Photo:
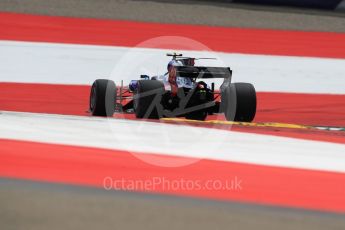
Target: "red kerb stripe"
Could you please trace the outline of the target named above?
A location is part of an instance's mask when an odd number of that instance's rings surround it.
[[[217,51],[241,53],[283,55],[340,58],[345,58],[345,33],[289,31],[285,30],[253,29],[218,27],[190,25],[164,24],[144,22],[76,18],[49,16],[43,16],[9,13],[0,13],[0,39],[5,40],[14,40],[40,42],[48,42],[82,44],[107,45],[133,47],[140,43],[149,39],[161,36],[181,36],[193,39],[206,45],[212,50]],[[181,44],[160,45],[154,44],[145,44],[144,47],[155,48],[182,49],[195,49]]]

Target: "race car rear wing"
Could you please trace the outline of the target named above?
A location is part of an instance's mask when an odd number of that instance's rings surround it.
[[[232,74],[232,70],[228,67],[205,67],[185,66],[175,66],[176,70],[176,75],[179,77],[184,77],[196,79],[197,78],[222,78],[226,79],[231,78]]]

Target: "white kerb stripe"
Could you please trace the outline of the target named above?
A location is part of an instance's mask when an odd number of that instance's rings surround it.
[[[103,46],[24,42],[0,41],[0,82],[20,82],[66,84],[83,84],[90,85],[96,78],[109,78],[119,85],[122,79],[126,85],[131,80],[139,78],[141,74],[156,75],[165,73],[167,64],[171,58],[164,55],[170,50]],[[230,66],[233,70],[233,82],[248,82],[253,84],[257,91],[280,92],[345,94],[345,59],[299,57],[264,55],[254,55],[217,52],[183,51],[183,55],[197,57],[214,57],[218,60],[198,60],[197,65],[216,66]],[[218,80],[216,86],[220,85],[221,79]]]
[[[205,128],[133,120],[117,119],[107,119],[92,117],[86,117],[10,112],[1,112],[0,117],[0,138],[79,146],[130,151],[134,153],[149,153],[196,158],[200,158],[274,166],[331,171],[345,173],[345,145],[341,144],[330,143],[264,135],[236,132]]]

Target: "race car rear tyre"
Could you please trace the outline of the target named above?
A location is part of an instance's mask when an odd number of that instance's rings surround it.
[[[253,85],[249,83],[231,83],[225,90],[222,94],[222,100],[225,116],[228,121],[252,122],[255,116],[256,112],[256,108],[257,102],[256,97],[256,93],[255,89]]]
[[[141,118],[158,119],[162,117],[162,113],[163,109],[161,103],[162,99],[162,95],[163,95],[165,90],[164,85],[161,81],[153,80],[139,80],[138,83],[137,90],[134,97],[133,105],[136,117]]]
[[[113,115],[115,109],[116,97],[116,87],[115,83],[111,80],[101,79],[97,79],[92,85],[91,89],[90,98],[90,111],[93,116],[97,116],[110,117]]]

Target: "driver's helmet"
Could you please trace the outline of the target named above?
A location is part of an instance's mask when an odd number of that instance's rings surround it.
[[[167,70],[170,71],[171,67],[176,66],[182,66],[183,64],[179,61],[175,60],[171,60],[171,62],[170,60],[167,66]]]

